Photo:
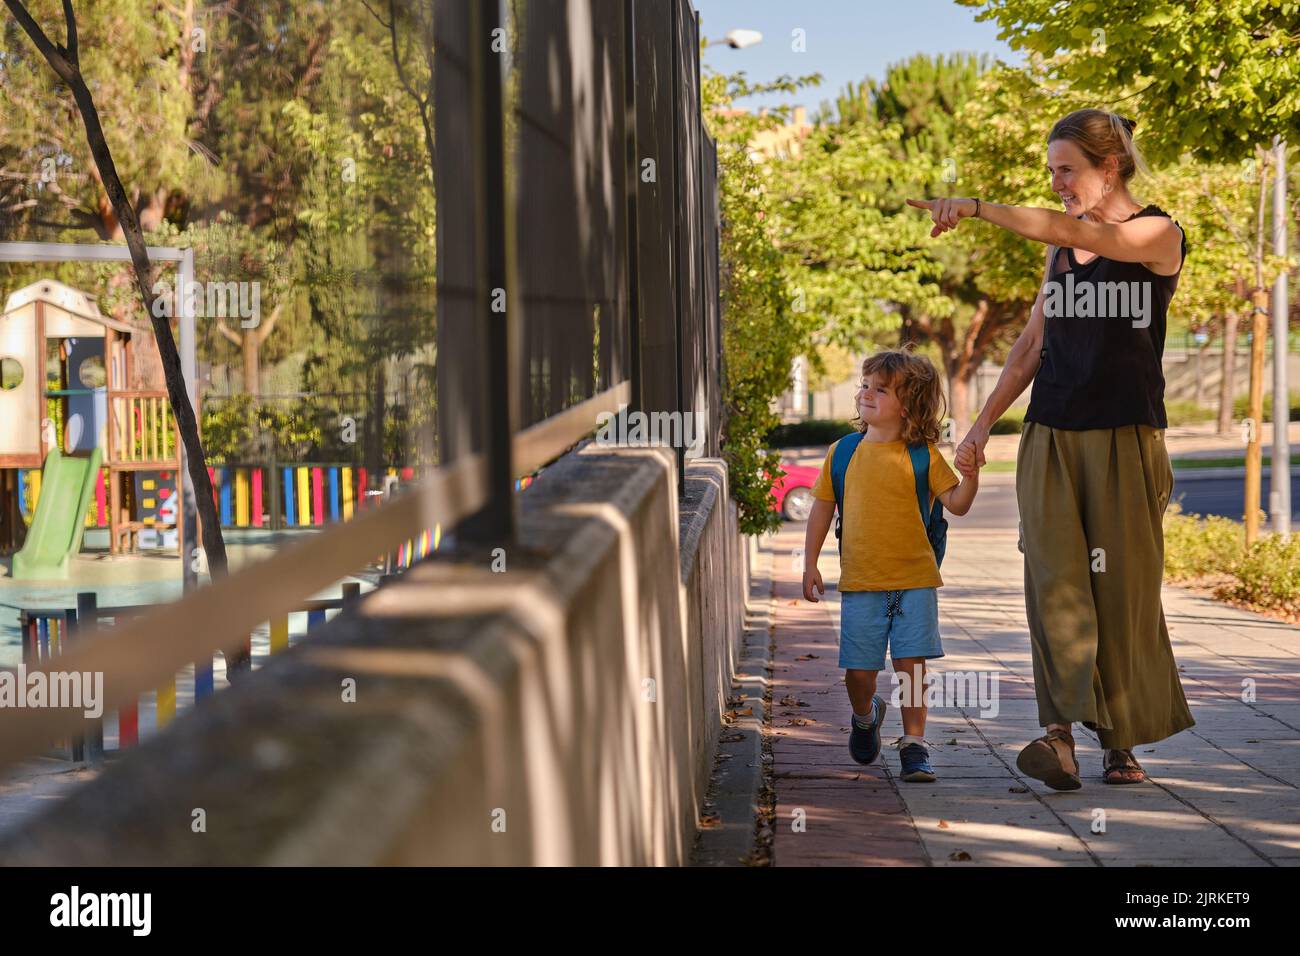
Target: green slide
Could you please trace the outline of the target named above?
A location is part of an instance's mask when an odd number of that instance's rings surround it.
[[[35,516],[28,531],[24,547],[13,557],[12,574],[13,579],[46,579],[67,577],[69,557],[80,549],[85,527],[85,520],[100,468],[101,452],[97,447],[89,457],[65,457],[56,449],[52,449],[46,458]]]

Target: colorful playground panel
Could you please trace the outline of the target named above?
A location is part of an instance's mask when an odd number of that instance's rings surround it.
[[[142,694],[132,706],[120,708],[115,715],[117,748],[122,749],[139,744],[142,714],[152,711],[152,726],[160,731],[173,720],[178,710],[178,700],[185,707],[195,705],[216,691],[215,656],[187,668],[149,693]],[[281,615],[250,637],[246,646],[255,664],[284,651],[299,640],[324,623],[348,601],[361,596],[360,584],[344,584],[342,597],[308,600],[296,611]],[[77,639],[77,613],[71,609],[22,609],[20,615],[24,664],[32,665],[66,654]],[[112,620],[119,626],[125,619],[148,608],[142,606],[125,608],[102,608],[93,612],[101,620]],[[55,741],[59,749],[70,749],[74,760],[83,759],[85,741]],[[101,719],[97,732],[98,741],[90,749],[103,750],[104,723]],[[305,629],[290,631],[291,618],[305,617]]]

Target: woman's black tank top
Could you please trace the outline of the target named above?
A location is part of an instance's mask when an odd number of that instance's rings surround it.
[[[1121,262],[1099,256],[1081,265],[1070,248],[1066,250],[1069,268],[1059,269],[1060,250],[1054,253],[1046,290],[1043,346],[1025,420],[1069,431],[1143,424],[1166,429],[1162,362],[1167,311],[1181,272],[1168,276],[1157,275],[1140,263]],[[1168,215],[1150,204],[1129,218]],[[1184,234],[1182,248],[1184,262],[1188,245]]]

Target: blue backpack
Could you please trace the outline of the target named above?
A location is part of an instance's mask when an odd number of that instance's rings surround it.
[[[908,446],[915,482],[918,503],[928,540],[934,552],[937,565],[941,565],[945,554],[948,523],[944,517],[941,503],[937,496],[927,514],[929,455],[928,443]],[[842,553],[842,527],[844,504],[844,483],[850,460],[864,437],[863,433],[854,432],[839,440],[834,450],[831,471],[832,484],[837,505],[837,515],[835,531]]]

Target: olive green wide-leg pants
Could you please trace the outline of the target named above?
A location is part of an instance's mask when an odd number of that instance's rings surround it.
[[[1027,422],[1017,454],[1017,490],[1025,564],[1025,593],[1040,724],[1081,722],[1098,733],[1103,748],[1123,749],[1163,739],[1194,725],[1177,672],[1162,607],[1163,547],[1162,518],[1173,488],[1173,474],[1161,430],[1145,425],[1074,431]]]

